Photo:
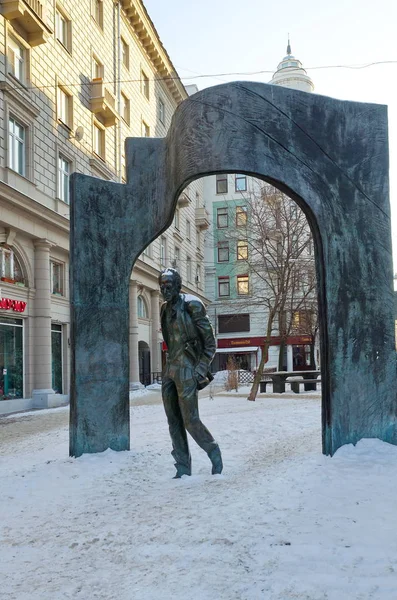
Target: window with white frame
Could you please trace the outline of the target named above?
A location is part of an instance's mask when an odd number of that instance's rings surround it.
[[[22,83],[25,83],[27,78],[27,65],[26,63],[27,51],[24,46],[17,41],[14,37],[10,35],[7,42],[7,48],[8,70],[12,75]]]
[[[104,66],[102,62],[94,55],[93,54],[92,61],[92,78],[95,79],[99,79],[104,77]]]
[[[58,159],[58,198],[65,202],[65,203],[69,204],[70,200],[69,193],[69,179],[71,171],[71,164],[69,160],[63,155],[59,152]]]
[[[57,6],[55,17],[55,31],[57,40],[70,52],[71,50],[71,21]]]
[[[159,119],[162,124],[165,124],[165,105],[162,99],[160,97],[158,101],[159,103]]]
[[[93,126],[93,149],[94,153],[100,157],[100,158],[105,159],[105,129],[101,127],[96,121]]]
[[[202,238],[200,229],[196,229],[196,246],[198,250],[202,250],[201,244]]]
[[[2,280],[10,283],[14,283],[16,282],[25,284],[25,280],[24,278],[22,269],[17,258],[14,253],[13,249],[5,244],[0,245],[0,276]]]
[[[190,256],[187,256],[186,261],[186,266],[187,280],[188,282],[192,282],[192,261]]]
[[[191,241],[191,224],[189,220],[186,220],[186,236],[187,240]]]
[[[23,125],[14,118],[10,116],[9,119],[8,154],[8,165],[11,169],[24,176],[25,174],[26,162],[25,158],[26,130],[25,126]]]
[[[160,240],[160,263],[162,267],[165,267],[166,265],[166,239],[163,235]]]
[[[126,69],[129,70],[129,47],[126,41],[122,38],[121,39],[122,61],[123,64]]]
[[[64,294],[64,264],[54,261],[50,261],[50,276],[51,294],[63,296]]]
[[[72,129],[72,106],[73,98],[62,86],[58,86],[57,91],[57,105],[58,119],[61,123],[65,125],[70,129]]]
[[[148,100],[150,96],[150,92],[149,79],[147,75],[146,75],[144,71],[141,71],[141,90],[144,96],[145,96]]]
[[[174,225],[177,230],[181,229],[180,228],[180,213],[179,208],[177,208],[175,209],[174,218]]]
[[[103,29],[103,1],[101,0],[93,0],[93,17],[96,22],[101,29]]]
[[[148,309],[145,301],[143,297],[142,296],[138,296],[137,303],[138,313],[138,317],[141,318],[147,319],[148,317]]]
[[[124,121],[129,125],[130,121],[130,101],[128,97],[122,92],[121,93],[121,115]]]
[[[174,268],[178,269],[180,266],[180,248],[176,246],[175,245],[174,254],[173,268]]]
[[[201,287],[201,265],[199,264],[197,264],[196,269],[196,285],[200,287]]]
[[[247,225],[247,207],[245,206],[237,206],[236,209],[236,226],[238,227],[242,227]]]

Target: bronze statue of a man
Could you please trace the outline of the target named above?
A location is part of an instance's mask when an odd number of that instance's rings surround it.
[[[162,271],[159,277],[160,290],[165,302],[161,308],[161,324],[163,336],[168,348],[167,360],[162,382],[162,396],[173,448],[172,452],[177,472],[174,478],[179,478],[183,475],[191,475],[191,459],[186,430],[208,455],[212,464],[212,474],[220,474],[223,467],[221,453],[218,445],[199,417],[198,402],[198,391],[208,385],[212,379],[209,367],[215,353],[216,345],[212,327],[203,304],[200,299],[194,296],[180,293],[182,282],[179,273],[174,269],[170,268]]]

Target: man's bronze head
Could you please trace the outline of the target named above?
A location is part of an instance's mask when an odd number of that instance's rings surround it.
[[[178,297],[182,286],[182,281],[179,272],[172,268],[168,268],[160,272],[159,279],[160,290],[164,300],[167,302],[171,301],[175,301]]]

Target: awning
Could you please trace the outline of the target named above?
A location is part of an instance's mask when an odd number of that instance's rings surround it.
[[[217,348],[216,352],[219,353],[229,353],[227,354],[242,353],[255,352],[259,349],[258,348],[257,346],[246,346],[242,347],[238,347],[222,348]]]

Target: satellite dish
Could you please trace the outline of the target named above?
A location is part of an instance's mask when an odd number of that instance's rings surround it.
[[[78,126],[75,132],[75,138],[77,141],[81,141],[84,135],[84,129],[82,126]]]

